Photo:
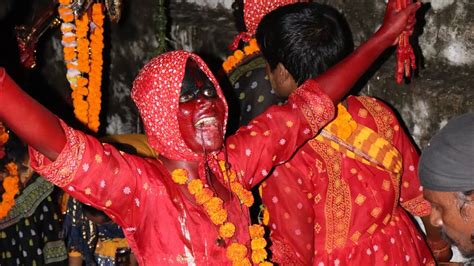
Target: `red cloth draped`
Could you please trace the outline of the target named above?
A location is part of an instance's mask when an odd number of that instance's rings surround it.
[[[110,145],[101,143],[93,137],[62,124],[68,140],[66,146],[54,162],[49,161],[45,156],[30,148],[31,162],[32,167],[50,181],[66,190],[73,197],[107,213],[113,220],[123,228],[129,244],[141,265],[168,265],[194,263],[201,265],[228,265],[229,262],[225,255],[225,245],[229,245],[231,240],[221,246],[216,243],[219,228],[212,224],[205,211],[183,192],[184,187],[174,184],[168,171],[161,161],[153,159],[146,159],[120,152]],[[258,183],[270,169],[280,161],[288,160],[295,149],[317,133],[319,129],[334,117],[334,107],[332,101],[320,90],[315,82],[311,81],[306,83],[293,94],[286,105],[271,108],[248,126],[243,128],[228,140],[226,149],[215,157],[226,159],[239,175],[241,181],[248,186]],[[166,150],[168,155],[172,151],[174,143],[182,143],[181,135],[177,133],[178,124],[161,125],[169,130],[162,130],[157,127],[156,120],[176,121],[175,112],[165,112],[164,110],[177,110],[179,91],[184,70],[185,58],[198,58],[184,52],[173,52],[177,60],[165,53],[166,64],[158,58],[146,66],[144,71],[150,71],[150,76],[139,75],[140,79],[134,86],[144,86],[134,92],[134,99],[138,104],[147,129],[147,137],[156,139],[151,143],[159,154]],[[229,214],[228,220],[236,225],[236,240],[249,246],[248,224],[249,220],[248,210],[239,203],[235,196],[231,201],[225,203],[225,207]],[[185,148],[177,150],[178,156],[196,158]],[[200,59],[196,60],[211,80],[215,80]],[[174,99],[159,96],[160,93]],[[165,142],[170,138],[175,142]],[[174,105],[168,108],[163,104]],[[220,87],[216,86],[220,96]],[[216,171],[216,176],[222,176]]]
[[[263,201],[270,213],[271,238],[273,245],[272,249],[275,261],[285,265],[430,265],[434,265],[433,259],[422,235],[402,207],[416,215],[427,215],[430,209],[428,204],[422,197],[422,193],[417,174],[418,154],[391,111],[380,102],[368,97],[349,97],[348,102],[348,111],[356,122],[370,128],[385,138],[396,147],[403,157],[403,170],[400,181],[394,174],[349,157],[334,149],[326,143],[313,139],[299,149],[291,160],[275,169],[271,176],[263,184]],[[398,190],[402,191],[398,199]]]

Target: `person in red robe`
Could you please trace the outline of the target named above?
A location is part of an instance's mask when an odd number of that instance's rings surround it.
[[[140,111],[149,143],[161,156],[157,159],[146,159],[120,152],[110,145],[101,143],[95,138],[68,126],[21,90],[2,68],[0,72],[0,118],[31,147],[31,164],[37,171],[81,201],[103,211],[124,229],[128,242],[141,265],[186,264],[239,264],[262,263],[267,256],[263,249],[266,244],[260,232],[249,229],[248,207],[252,202],[246,189],[256,185],[267,175],[274,165],[288,160],[296,149],[313,136],[334,117],[334,104],[339,102],[360,76],[385,48],[391,45],[407,24],[408,19],[418,6],[413,5],[407,10],[389,13],[378,35],[358,49],[358,53],[348,57],[346,63],[319,77],[305,82],[290,97],[285,105],[272,107],[224,142],[227,107],[218,83],[203,61],[196,55],[182,51],[169,52],[152,59],[141,71],[135,81],[132,96]],[[347,77],[341,82],[341,76]]]
[[[324,127],[320,133],[298,150],[290,160],[276,167],[269,178],[262,185],[262,201],[268,209],[272,243],[273,261],[286,265],[434,265],[434,261],[425,239],[407,213],[418,216],[427,216],[430,212],[430,205],[423,197],[417,173],[418,153],[389,107],[374,98],[363,96],[348,96],[338,107],[336,119]],[[281,96],[287,96],[295,90],[301,82],[318,76],[338,61],[350,41],[343,31],[344,23],[337,11],[325,5],[301,3],[278,8],[263,18],[257,30],[257,40],[270,68],[269,78],[275,91]],[[387,13],[395,6],[395,1],[389,1]],[[327,38],[333,42],[323,42],[320,38]],[[333,53],[339,49],[340,53]]]

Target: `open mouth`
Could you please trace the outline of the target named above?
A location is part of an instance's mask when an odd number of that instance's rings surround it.
[[[205,117],[200,119],[194,124],[196,128],[201,128],[201,127],[217,125],[217,121],[215,117]]]

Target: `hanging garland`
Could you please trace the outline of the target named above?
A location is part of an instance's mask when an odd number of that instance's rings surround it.
[[[235,225],[227,220],[228,216],[227,210],[223,209],[223,200],[216,196],[212,190],[205,185],[201,179],[195,179],[189,180],[189,172],[185,169],[179,168],[172,171],[171,175],[174,182],[181,185],[187,185],[188,191],[195,197],[196,203],[202,206],[208,215],[211,221],[214,225],[219,226],[219,236],[223,239],[229,239],[233,237],[236,229]],[[269,256],[265,248],[267,243],[264,237],[265,231],[262,225],[254,224],[249,227],[249,232],[251,239],[251,258],[253,263],[262,266],[274,265],[264,260]],[[229,183],[231,190],[235,193],[242,204],[249,208],[254,203],[254,199],[252,193],[244,188],[240,183],[236,181],[237,176],[235,171],[227,168],[225,161],[219,161],[219,166],[224,178],[224,181]],[[244,244],[234,242],[226,248],[226,255],[233,265],[253,265],[247,256],[248,250]]]
[[[63,35],[62,42],[65,62],[67,69],[67,79],[72,90],[72,97],[75,115],[80,122],[88,126],[92,131],[97,132],[100,125],[99,117],[101,105],[101,91],[103,58],[102,53],[104,45],[103,42],[103,27],[104,17],[102,4],[96,3],[92,5],[92,14],[91,21],[86,11],[81,17],[75,17],[71,4],[71,0],[60,0],[60,5],[58,9],[59,14],[62,21],[61,30]]]
[[[222,66],[226,73],[230,72],[246,57],[254,54],[260,52],[257,42],[255,38],[251,38],[248,44],[248,45],[243,48],[243,51],[239,49],[235,50],[234,53],[225,60]]]
[[[9,212],[15,204],[14,196],[19,192],[19,178],[18,174],[17,165],[13,162],[9,162],[5,167],[7,174],[2,183],[4,190],[4,192],[1,197],[0,206],[0,220],[7,216]],[[7,142],[9,138],[9,135],[7,131],[4,126],[0,122],[0,148],[2,152],[0,155],[1,160],[5,155],[4,150],[4,146]]]

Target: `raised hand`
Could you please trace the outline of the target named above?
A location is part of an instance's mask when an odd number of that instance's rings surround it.
[[[379,32],[392,42],[392,45],[396,45],[398,41],[398,37],[405,31],[411,34],[416,21],[415,17],[417,10],[423,5],[419,2],[412,3],[411,4],[412,0],[389,0],[384,17],[382,26],[379,30]]]

